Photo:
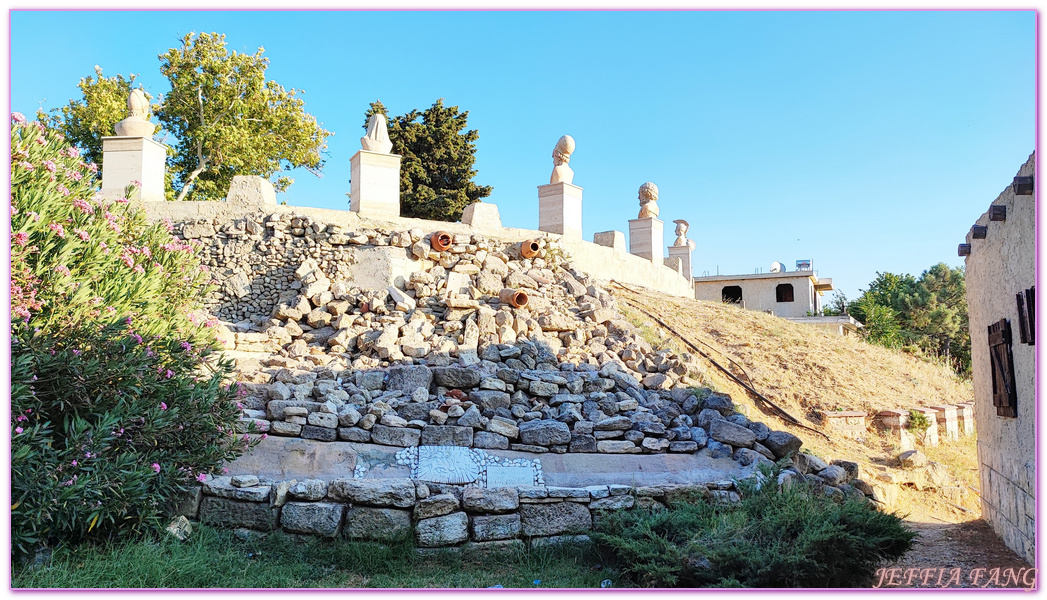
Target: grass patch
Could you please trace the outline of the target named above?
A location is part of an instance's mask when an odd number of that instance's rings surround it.
[[[300,541],[278,532],[254,541],[240,540],[230,531],[196,525],[192,538],[185,543],[169,538],[56,550],[50,567],[14,571],[13,588],[455,588],[483,588],[499,585],[508,588],[562,587],[567,588],[598,588],[602,579],[615,578],[612,571],[593,568],[599,560],[589,546],[568,546],[480,553],[446,551],[419,556],[409,538],[393,544],[319,539]]]

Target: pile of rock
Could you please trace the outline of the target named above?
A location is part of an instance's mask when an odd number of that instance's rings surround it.
[[[647,389],[618,363],[608,362],[598,370],[581,370],[566,362],[557,370],[536,369],[541,350],[536,344],[525,342],[513,346],[487,345],[480,363],[469,367],[457,366],[398,365],[382,370],[337,371],[329,367],[306,369],[275,368],[275,382],[242,384],[246,393],[244,426],[253,423],[256,431],[323,441],[367,442],[395,446],[435,445],[517,450],[535,453],[556,452],[622,453],[703,452],[715,458],[733,457],[745,464],[777,460],[800,449],[801,440],[788,432],[775,431],[736,412],[729,396],[701,388]],[[283,359],[273,356],[258,365],[278,363]],[[269,377],[264,366],[257,380]]]

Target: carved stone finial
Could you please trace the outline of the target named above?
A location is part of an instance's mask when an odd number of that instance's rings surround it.
[[[149,103],[144,91],[139,88],[131,90],[127,102],[129,117],[115,124],[114,129],[118,136],[133,137],[144,137],[151,138],[157,127],[148,121]]]
[[[389,137],[386,119],[381,113],[374,113],[370,118],[368,122],[367,134],[361,138],[362,149],[366,151],[389,154],[392,148],[392,143]]]
[[[658,199],[659,192],[657,186],[651,182],[645,182],[639,189],[638,198],[640,202],[641,209],[638,217],[639,219],[648,218],[656,218],[659,213],[659,209],[656,203]]]
[[[689,247],[692,251],[695,246],[695,241],[687,239],[686,234],[689,228],[687,220],[679,219],[674,221],[676,228],[675,232],[677,237],[674,243],[674,247]]]
[[[564,135],[558,141],[552,153],[554,168],[550,179],[550,183],[572,183],[574,172],[568,165],[571,155],[574,151],[576,146],[574,139],[568,135]]]

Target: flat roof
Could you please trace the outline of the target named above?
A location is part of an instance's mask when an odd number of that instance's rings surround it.
[[[791,272],[767,273],[735,275],[721,275],[697,277],[692,278],[694,282],[738,281],[756,279],[773,279],[788,278],[809,277],[817,284],[819,281],[814,271],[793,271]],[[831,284],[831,278],[827,281]]]

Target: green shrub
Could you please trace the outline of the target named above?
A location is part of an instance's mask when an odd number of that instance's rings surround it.
[[[850,499],[839,503],[799,482],[780,492],[775,485],[745,485],[739,504],[714,504],[701,501],[671,503],[668,509],[632,509],[602,515],[592,536],[608,564],[613,564],[638,585],[661,587],[843,587],[860,585],[871,578],[879,561],[898,559],[911,547],[915,534],[904,527],[898,517],[876,511],[863,500]]]
[[[914,409],[910,409],[909,414],[909,418],[906,427],[917,435],[918,438],[922,440],[924,435],[931,425],[929,418],[924,413]]]
[[[210,283],[192,248],[173,237],[165,224],[148,225],[143,213],[124,199],[106,200],[96,195],[95,168],[80,161],[76,149],[65,147],[61,136],[15,113],[12,131],[12,378],[12,532],[15,557],[20,559],[37,547],[143,531],[160,525],[165,504],[204,474],[216,471],[222,461],[236,457],[251,441],[236,430],[239,413],[236,389],[224,383],[231,372],[231,363],[216,360],[214,334],[194,313]]]

